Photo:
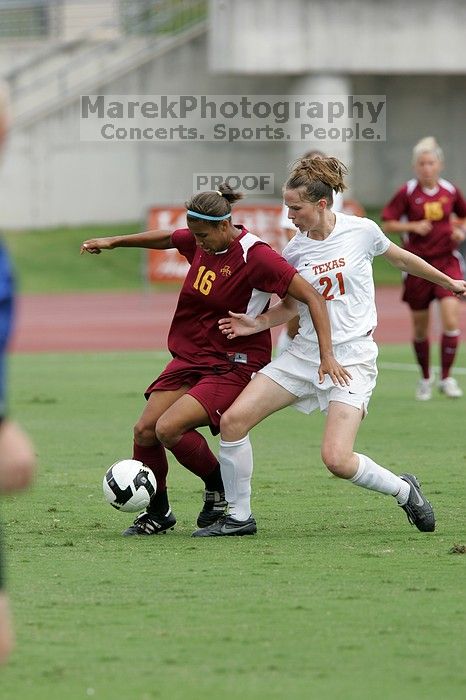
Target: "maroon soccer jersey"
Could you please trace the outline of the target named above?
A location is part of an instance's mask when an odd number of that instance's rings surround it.
[[[240,235],[232,241],[227,250],[216,254],[206,252],[197,246],[194,236],[187,228],[174,231],[172,235],[172,243],[191,264],[182,287],[168,337],[168,347],[173,357],[178,357],[201,366],[226,366],[233,360],[243,365],[247,364],[253,372],[271,360],[271,337],[269,331],[231,340],[221,333],[218,327],[219,319],[227,316],[229,310],[256,316],[267,309],[272,292],[283,298],[296,270],[267,244],[239,225]]]
[[[399,220],[404,217],[409,221],[429,220],[433,226],[431,230],[425,237],[411,232],[405,235],[404,248],[424,258],[433,258],[445,255],[456,249],[457,245],[451,240],[452,228],[450,219],[453,212],[460,218],[466,217],[466,202],[461,192],[452,184],[441,178],[433,191],[423,189],[416,179],[412,179],[403,186],[383,209],[382,220]]]

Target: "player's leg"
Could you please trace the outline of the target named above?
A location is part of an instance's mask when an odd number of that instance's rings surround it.
[[[171,406],[179,400],[188,390],[188,386],[183,386],[176,390],[170,391],[153,391],[149,396],[143,411],[134,428],[134,439],[133,458],[141,461],[153,471],[157,480],[157,490],[164,491],[166,487],[166,478],[168,471],[168,466],[165,449],[156,435],[156,426],[159,419],[167,410]]]
[[[185,394],[162,415],[158,421],[156,429],[157,436],[164,446],[172,452],[180,464],[203,480],[207,491],[220,493],[224,491],[217,457],[213,453],[203,435],[196,430],[197,427],[210,425],[210,417],[205,407],[192,394]]]
[[[197,518],[198,527],[207,526],[222,517],[227,505],[218,458],[211,450],[206,439],[195,428],[208,425],[215,435],[219,430],[220,415],[233,401],[250,378],[250,373],[237,372],[233,370],[219,375],[205,375],[174,405],[157,422],[157,433],[160,440],[174,455],[180,464],[199,477],[204,483],[203,506]]]
[[[186,393],[188,386],[183,386],[177,390],[167,391],[153,391],[149,396],[144,409],[134,428],[133,458],[142,462],[154,473],[157,483],[156,492],[145,512],[140,514],[131,526],[125,530],[124,535],[143,535],[158,534],[174,527],[176,519],[171,510],[169,502],[166,481],[168,470],[168,464],[165,449],[156,436],[156,425],[158,420],[170,406]]]
[[[432,395],[432,385],[434,380],[430,370],[430,351],[429,328],[430,319],[429,310],[429,305],[435,297],[435,285],[425,280],[408,274],[403,282],[403,299],[410,307],[413,337],[412,345],[416,359],[421,371],[421,378],[418,383],[415,396],[417,400],[425,401],[430,399]]]
[[[256,533],[256,524],[251,512],[250,502],[253,461],[252,447],[249,438],[249,431],[269,415],[295,402],[296,396],[262,373],[258,373],[242,392],[222,417],[220,424],[221,436],[219,456],[229,513],[224,521],[195,532],[194,536],[245,535]]]
[[[439,300],[440,312],[442,327],[441,350],[441,379],[439,385],[440,391],[450,398],[457,398],[461,397],[463,393],[455,379],[449,375],[455,359],[459,343],[460,335],[459,325],[460,309],[460,302],[456,297],[450,296],[445,296]]]
[[[431,374],[430,365],[430,349],[429,330],[430,318],[429,309],[424,309],[420,310],[411,310],[411,314],[413,331],[413,346],[415,357],[420,368],[422,376],[418,383],[416,391],[416,399],[423,401],[429,400],[432,395],[432,386],[434,379]]]
[[[8,660],[14,645],[14,640],[9,607],[8,598],[4,590],[0,589],[0,666]]]
[[[267,417],[273,413],[295,402],[296,396],[264,374],[258,373],[221,419],[220,462],[231,516],[239,520],[245,520],[251,515],[250,502],[250,484],[253,468],[252,446],[249,439],[249,431]]]
[[[416,478],[409,474],[398,476],[378,464],[369,457],[354,452],[354,443],[363,415],[363,409],[337,401],[330,401],[321,450],[323,462],[333,474],[363,488],[394,496],[399,504],[406,512],[410,521],[422,531],[433,531],[435,524],[433,511],[429,502],[423,497]]]

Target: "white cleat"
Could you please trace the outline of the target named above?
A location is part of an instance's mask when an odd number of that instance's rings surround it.
[[[449,398],[459,398],[463,396],[463,392],[459,386],[455,378],[451,377],[447,377],[439,382],[439,391]]]
[[[427,401],[431,399],[432,395],[432,386],[434,382],[433,376],[427,379],[421,378],[418,383],[415,396],[417,401]]]

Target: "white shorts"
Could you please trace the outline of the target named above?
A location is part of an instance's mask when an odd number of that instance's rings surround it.
[[[297,410],[308,414],[318,409],[327,413],[330,401],[337,401],[363,410],[364,416],[367,412],[370,399],[375,386],[378,373],[376,363],[378,352],[377,346],[373,340],[368,338],[352,344],[347,348],[341,348],[339,353],[335,347],[335,357],[352,375],[349,385],[344,387],[334,385],[330,377],[326,375],[323,383],[319,385],[318,369],[319,365],[310,360],[297,357],[287,350],[259,371],[297,397],[293,405]],[[360,358],[361,362],[355,362],[355,357]]]

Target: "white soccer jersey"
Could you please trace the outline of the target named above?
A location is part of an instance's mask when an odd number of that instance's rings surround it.
[[[298,232],[283,250],[283,256],[327,301],[327,307],[331,324],[333,344],[337,346],[350,344],[354,340],[370,335],[377,325],[377,318],[372,267],[373,256],[384,254],[391,243],[376,223],[369,219],[336,213],[336,224],[330,235],[324,240],[315,240],[307,237],[306,233]],[[317,356],[317,338],[307,305],[298,302],[300,321],[299,333],[289,348],[290,352],[305,359]]]

